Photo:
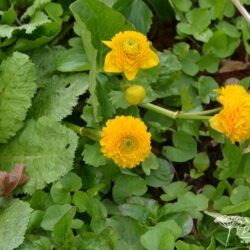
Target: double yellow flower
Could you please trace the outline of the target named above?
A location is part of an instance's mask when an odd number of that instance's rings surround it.
[[[104,72],[117,73],[124,73],[125,77],[129,80],[135,79],[136,75],[140,69],[147,69],[155,66],[159,63],[159,59],[156,53],[152,50],[151,50],[149,42],[146,37],[142,34],[138,32],[134,31],[125,31],[117,33],[110,41],[104,41],[102,42],[112,49],[105,57],[104,68]]]
[[[245,90],[243,86],[236,84],[232,84],[217,90],[217,92],[219,95],[217,99],[223,106],[222,110],[217,114],[210,119],[210,123],[211,127],[219,132],[223,133],[227,137],[233,142],[240,142],[246,140],[250,138],[250,94]]]

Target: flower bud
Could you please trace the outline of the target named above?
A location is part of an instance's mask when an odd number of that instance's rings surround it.
[[[125,97],[128,103],[132,105],[137,105],[141,103],[145,97],[146,96],[146,92],[143,86],[139,85],[134,85],[126,89],[125,93]]]

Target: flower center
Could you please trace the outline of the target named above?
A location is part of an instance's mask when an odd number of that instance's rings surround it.
[[[119,147],[120,152],[125,153],[130,153],[137,149],[137,144],[138,144],[136,139],[132,137],[126,137],[122,139],[120,144]]]
[[[126,39],[124,40],[122,45],[125,52],[125,53],[132,54],[137,54],[139,51],[139,42],[137,40],[131,39]]]

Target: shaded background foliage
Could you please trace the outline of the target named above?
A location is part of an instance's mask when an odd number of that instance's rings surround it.
[[[0,8],[0,170],[10,172],[18,162],[24,164],[29,181],[15,190],[12,196],[0,199],[0,224],[1,250],[16,249],[177,249],[249,249],[250,171],[249,141],[239,144],[232,144],[220,134],[210,128],[208,123],[197,120],[174,120],[127,103],[124,97],[120,76],[103,73],[103,61],[108,49],[101,41],[111,39],[113,35],[122,30],[136,30],[148,35],[160,58],[160,65],[149,70],[141,71],[130,85],[137,84],[144,86],[147,94],[144,103],[153,102],[161,106],[188,112],[200,111],[217,107],[214,89],[235,80],[248,89],[250,84],[248,60],[250,32],[249,25],[229,0],[169,1],[143,0],[78,0],[74,2],[65,0],[54,1],[50,0],[1,0]],[[142,118],[152,135],[152,153],[138,168],[130,170],[119,169],[113,162],[101,156],[99,143],[87,138],[81,137],[64,125],[66,121],[100,130],[107,120],[116,115],[131,115]],[[244,0],[245,6],[249,6],[250,1]],[[223,218],[222,214],[232,216]],[[215,213],[204,213],[208,210]]]

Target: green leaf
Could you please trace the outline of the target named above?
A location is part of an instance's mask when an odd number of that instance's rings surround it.
[[[90,64],[85,51],[84,48],[81,38],[77,37],[74,37],[69,40],[69,44],[72,48],[65,50],[60,53],[56,61],[57,63],[57,70],[61,71],[62,72],[76,72],[80,71],[89,70],[90,68]]]
[[[190,135],[195,136],[197,138],[199,138],[199,133],[202,122],[198,120],[184,120],[180,119],[176,121],[177,129],[179,131],[183,131]]]
[[[165,201],[170,201],[175,199],[180,195],[184,194],[189,191],[192,187],[187,185],[187,183],[181,181],[177,181],[169,184],[164,187],[163,188],[163,189],[166,194],[161,195],[161,199]]]
[[[216,163],[220,170],[219,175],[219,179],[222,180],[226,179],[229,177],[234,177],[236,174],[237,176],[238,171],[241,166],[240,163],[241,163],[242,155],[242,151],[239,147],[235,145],[230,142],[227,142],[222,149],[223,159],[224,160],[218,160]]]
[[[87,58],[84,50],[79,48],[70,48],[61,54],[57,61],[57,70],[63,72],[74,72],[85,71],[90,69],[90,65]]]
[[[91,0],[79,1],[79,0],[71,4],[70,8],[77,22],[81,22],[85,24],[86,28],[91,34],[91,41],[94,47],[98,52],[98,61],[97,65],[102,68],[104,56],[107,52],[107,47],[101,42],[104,40],[110,40],[117,33],[121,31],[134,29],[133,27],[127,23],[124,17],[118,12],[97,0]]]
[[[237,20],[237,25],[236,23],[238,30],[239,28],[242,32],[242,37],[245,48],[247,53],[249,54],[250,52],[250,48],[249,41],[250,37],[249,24],[243,17]]]
[[[157,220],[157,214],[159,205],[158,204],[155,200],[141,197],[132,197],[128,199],[127,203],[120,205],[119,208],[120,213],[124,216],[128,216],[135,219],[140,222],[144,224],[149,224],[154,221]]]
[[[179,240],[175,243],[175,245],[177,250],[204,250],[206,249],[202,246],[200,246],[193,244],[192,244]]]
[[[136,196],[143,195],[145,192],[146,194],[147,188],[146,183],[141,177],[132,175],[125,175],[121,174],[116,180],[112,192],[114,201],[119,204],[125,201],[125,199],[133,195],[138,195]],[[123,191],[126,190],[125,192]]]
[[[167,216],[168,220],[174,220],[182,230],[182,237],[183,237],[191,233],[192,229],[193,229],[194,223],[192,216],[187,212],[183,212],[181,213],[177,213],[170,215]]]
[[[199,95],[201,98],[203,103],[207,104],[211,101],[209,100],[215,100],[217,95],[214,90],[218,88],[218,85],[216,81],[211,77],[205,76],[201,76],[199,79],[197,88],[198,88]]]
[[[64,48],[60,46],[55,47],[51,47],[45,46],[38,49],[32,50],[29,54],[32,60],[35,64],[36,68],[38,85],[40,88],[40,84],[42,87],[44,83],[44,78],[46,79],[50,78],[52,74],[56,71],[56,63],[57,59],[61,54],[64,50]]]
[[[199,58],[200,57],[198,52],[194,50],[190,50],[186,56],[186,57],[181,60],[182,70],[188,75],[193,76],[198,73],[199,69],[197,65]]]
[[[161,19],[167,21],[174,19],[174,12],[172,7],[169,2],[170,1],[160,0],[149,0],[150,5],[151,4],[155,11],[157,16]]]
[[[77,209],[81,212],[87,212],[91,218],[90,226],[93,231],[96,232],[101,232],[105,227],[106,229],[106,222],[107,212],[102,202],[101,202],[97,199],[93,197],[88,193],[81,191],[76,191],[73,197],[73,203],[76,205]]]
[[[80,189],[82,185],[82,183],[81,178],[74,173],[71,172],[69,173],[58,181],[53,184],[50,193],[52,198],[55,203],[60,204],[70,203],[71,201],[71,199],[70,192],[74,192]]]
[[[135,219],[139,222],[145,224],[147,224],[148,217],[151,216],[150,212],[147,207],[136,204],[123,204],[119,206],[119,210],[121,214],[121,215],[130,217]]]
[[[0,213],[0,234],[2,239],[0,249],[3,250],[11,250],[16,248],[20,245],[21,245],[24,240],[24,236],[29,220],[32,209],[30,208],[28,203],[17,199],[13,199],[13,200],[5,204],[5,206],[1,208]]]
[[[194,8],[186,14],[188,22],[191,24],[192,33],[200,33],[206,29],[209,25],[211,21],[210,18],[210,14],[208,10],[198,8]],[[199,22],[196,21],[199,20]]]
[[[58,23],[61,23],[62,21],[60,17],[63,13],[63,9],[61,5],[62,4],[56,3],[51,3],[53,2],[49,3],[45,6],[45,10],[46,12],[52,20]]]
[[[24,242],[18,249],[19,250],[42,250],[40,249],[46,250],[50,250],[52,247],[52,243],[49,238],[43,236],[37,235],[26,235],[26,238]]]
[[[199,173],[203,173],[206,169],[207,170],[210,164],[209,158],[207,153],[205,152],[201,152],[197,154],[194,159],[193,162],[194,167],[196,168]]]
[[[245,212],[250,210],[250,200],[245,200],[247,201],[243,201],[237,204],[233,205],[224,206],[221,211],[222,214],[236,214]]]
[[[232,190],[230,198],[230,201],[235,205],[241,202],[249,199],[250,190],[248,186],[240,185],[238,186]]]
[[[39,29],[39,32],[40,36],[34,39],[22,38],[18,39],[16,43],[13,48],[13,50],[24,51],[30,50],[35,48],[39,48],[44,45],[46,44],[54,38],[59,33],[61,29],[61,25],[58,24],[58,23],[52,22],[54,23],[48,23],[43,26]]]
[[[205,70],[209,72],[210,73],[215,73],[218,69],[219,63],[219,59],[216,55],[210,54],[203,54],[205,55],[201,55],[200,60],[199,58],[198,65],[200,70]]]
[[[30,115],[31,116],[36,119],[40,117],[45,116],[53,118],[53,120],[59,121],[71,114],[73,107],[77,104],[79,96],[86,92],[88,88],[88,78],[86,74],[76,73],[75,74],[63,75],[65,74],[54,75],[50,78],[44,79],[44,83],[39,90],[34,100]]]
[[[89,144],[85,144],[84,146],[84,150],[82,154],[84,160],[86,164],[93,165],[91,166],[98,167],[106,164],[106,159],[102,154],[100,150],[100,146],[99,143],[96,143],[91,145]]]
[[[146,180],[145,178],[147,185],[148,185],[152,187],[162,187],[166,185],[171,182],[174,176],[174,174],[173,167],[171,163],[164,159],[158,158],[158,165],[157,169],[151,171],[151,174],[148,176],[146,176]],[[143,167],[143,164],[142,165]]]
[[[175,221],[171,220],[169,220],[164,222],[160,222],[155,226],[151,229],[150,229],[143,235],[141,237],[140,241],[144,247],[148,250],[173,250],[174,248],[174,243],[177,238],[181,236],[182,231]]]
[[[18,163],[23,162],[26,166],[26,171],[30,181],[23,187],[24,192],[29,193],[33,193],[36,189],[40,189],[46,186],[46,184],[55,181],[70,171],[72,166],[78,138],[74,132],[62,125],[46,117],[42,117],[36,121],[30,120],[20,134],[16,137],[6,146],[0,146],[0,152],[1,156],[0,161],[0,170],[11,170],[13,163]]]
[[[131,105],[126,101],[124,91],[117,91],[111,90],[109,94],[109,98],[111,103],[113,104],[115,108],[121,108],[125,109]]]
[[[177,25],[177,30],[182,33],[189,34],[194,34],[192,35],[199,34],[205,31],[205,30],[209,25],[211,23],[209,10],[205,9],[195,8],[186,13],[187,23],[182,22]]]
[[[53,204],[53,202],[51,198],[50,194],[47,193],[41,190],[36,190],[33,194],[31,200],[29,202],[31,206],[31,208],[38,210],[46,210],[49,206]]]
[[[182,131],[178,131],[173,133],[173,141],[174,147],[171,146],[167,146],[163,147],[163,154],[170,160],[176,162],[184,162],[189,160],[193,158],[197,153],[197,145],[195,140],[191,136],[186,133]]]
[[[76,191],[73,197],[73,202],[77,208],[79,212],[84,212],[88,210],[89,211],[91,210],[90,199],[91,199],[87,193],[82,191],[78,191],[77,193]]]
[[[153,15],[151,11],[147,5],[141,0],[129,0],[125,1],[121,0],[118,0],[113,6],[113,8],[123,14],[129,22],[131,22],[135,26],[137,30],[145,34],[147,34],[149,30],[152,23],[152,19],[151,21]],[[140,15],[137,14],[140,13]]]
[[[111,248],[107,241],[107,238],[102,237],[99,235],[92,232],[84,232],[86,233],[81,233],[80,237],[77,238],[77,249],[84,250],[94,250],[98,249],[105,250],[110,250]]]
[[[58,245],[62,245],[65,249],[69,248],[73,249],[74,247],[75,242],[74,241],[74,236],[72,230],[71,232],[71,227],[72,221],[74,217],[76,212],[76,208],[74,207],[72,207],[72,208],[68,210],[64,216],[54,225],[54,229],[52,234],[55,241]]]
[[[194,101],[190,92],[191,88],[187,86],[183,86],[180,91],[181,105],[183,113],[184,112],[194,109],[195,105],[194,107],[194,102],[192,101]]]
[[[49,231],[53,231],[56,224],[70,209],[71,211],[72,206],[68,204],[63,204],[65,205],[53,205],[47,208],[47,209],[45,212],[43,220],[41,223],[41,227],[46,230]]]
[[[28,24],[24,24],[20,26],[13,26],[5,25],[0,25],[0,37],[4,37],[11,38],[14,32],[16,32],[24,30],[24,31],[26,34],[30,34],[40,26],[41,26],[47,23],[51,23],[50,19],[47,16],[47,15],[42,12],[36,12],[34,16],[33,15]]]
[[[27,9],[23,15],[22,15],[21,19],[23,20],[27,18],[28,17],[32,17],[36,12],[36,11],[40,10],[47,4],[51,2],[51,0],[35,0],[31,6],[27,8]]]
[[[203,52],[206,54],[210,54],[210,53],[220,58],[224,58],[232,55],[240,43],[240,39],[238,38],[233,38],[225,34],[225,33],[222,29],[218,29],[218,30],[214,32],[212,37],[208,40],[208,42],[204,44],[203,48]]]
[[[198,179],[200,177],[204,175],[204,173],[203,172],[199,172],[195,169],[191,169],[190,172],[190,177],[193,179]]]
[[[98,109],[99,113],[103,118],[105,121],[111,117],[115,114],[115,109],[109,99],[109,90],[108,83],[105,77],[103,80],[101,77],[99,77],[96,86],[96,91],[95,91],[98,102]]]
[[[241,36],[240,32],[235,25],[230,24],[230,23],[225,21],[221,21],[221,23],[220,21],[217,27],[221,29],[225,34],[233,38],[239,38]]]
[[[201,194],[199,194],[195,195],[194,193],[190,192],[186,192],[185,194],[181,195],[179,195],[178,200],[179,203],[187,204],[193,207],[194,208],[189,211],[192,216],[195,217],[200,217],[198,212],[201,211],[206,210],[208,207],[208,199],[205,195]]]
[[[164,116],[160,116],[156,113],[152,111],[148,110],[145,114],[143,118],[144,122],[146,123],[149,130],[153,139],[159,142],[161,142],[165,140],[165,138],[162,138],[162,133],[170,129],[173,124],[173,119]]]
[[[174,72],[179,71],[182,69],[182,66],[176,55],[169,51],[165,51],[160,53],[159,52],[160,57],[161,71],[164,71],[164,73],[169,74]],[[188,51],[188,48],[187,49]]]
[[[142,162],[142,168],[144,172],[146,175],[150,175],[151,170],[153,170],[154,168],[154,170],[158,168],[159,164],[156,156],[152,153]]]
[[[89,79],[89,88],[90,96],[89,100],[92,105],[92,110],[94,117],[94,119],[90,118],[96,122],[100,122],[101,118],[99,114],[99,105],[96,93],[96,89],[97,81],[96,83],[97,67],[97,61],[96,63],[97,57],[97,51],[94,47],[91,40],[92,36],[91,32],[88,30],[84,22],[82,22],[80,18],[76,13],[75,15],[76,23],[75,28],[75,32],[81,37],[84,48],[86,52],[87,57],[90,64]]]
[[[28,56],[17,52],[15,52],[12,56],[3,61],[0,67],[0,80],[1,84],[0,89],[0,143],[5,143],[9,138],[13,137],[16,133],[23,125],[23,120],[25,119],[26,113],[28,109],[31,105],[31,100],[34,95],[36,90],[35,77],[35,66],[30,60]]]
[[[6,11],[4,11],[1,19],[0,23],[3,24],[11,25],[16,19],[16,13],[14,9],[14,5],[12,4],[10,8]]]
[[[129,217],[123,216],[114,216],[114,217],[107,219],[107,225],[115,229],[115,231],[119,233],[120,238],[124,240],[128,244],[128,248],[126,249],[137,250],[144,250],[144,249],[140,243],[140,237],[146,232],[147,228],[136,220]]]
[[[190,9],[192,5],[192,2],[189,0],[184,1],[180,0],[173,0],[172,2],[175,7],[182,12],[188,12]]]
[[[36,210],[34,210],[31,214],[27,228],[27,233],[29,233],[35,230],[40,228],[40,225],[44,215],[44,211]]]

